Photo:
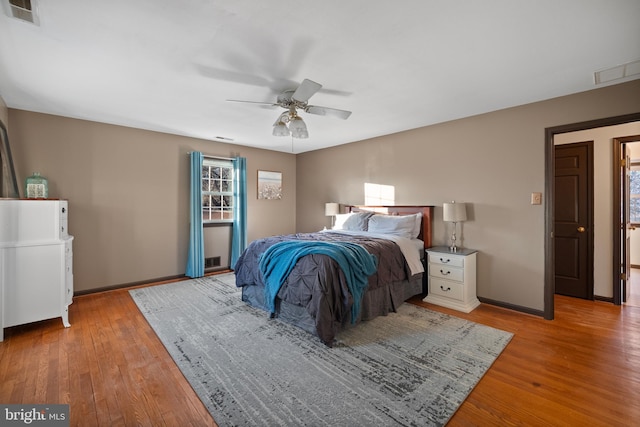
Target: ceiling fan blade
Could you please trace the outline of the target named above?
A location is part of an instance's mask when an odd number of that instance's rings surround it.
[[[325,107],[319,106],[314,106],[310,105],[305,108],[306,113],[327,116],[331,116],[339,118],[345,120],[350,116],[352,112],[350,111],[343,110]]]
[[[196,65],[198,71],[204,76],[218,80],[220,80],[238,83],[261,87],[270,87],[271,81],[265,78],[245,73],[202,65]]]
[[[247,103],[259,105],[265,107],[278,107],[278,104],[275,103],[265,102],[252,101],[240,100],[227,99],[226,101],[230,102]]]
[[[292,99],[303,103],[308,101],[310,97],[320,90],[323,86],[305,78],[292,95]]]

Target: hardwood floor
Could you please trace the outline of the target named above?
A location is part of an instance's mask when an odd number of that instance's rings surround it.
[[[630,286],[629,298],[625,303],[626,306],[640,307],[640,269],[632,268],[630,275],[630,280],[627,285]]]
[[[507,426],[511,425],[556,426],[635,426],[640,418],[640,307],[615,306],[611,303],[589,301],[556,295],[555,320],[551,321],[483,304],[471,313],[464,314],[444,309],[437,310],[514,333],[513,339],[454,416],[449,425],[486,425]],[[424,303],[418,304],[437,309]]]
[[[484,426],[536,425],[563,426],[628,426],[640,420],[640,307],[627,306],[617,307],[607,302],[594,302],[556,296],[556,319],[552,321],[483,304],[471,313],[464,314],[415,300],[416,304],[515,333],[514,338],[450,421],[449,426],[479,425]],[[74,298],[70,311],[71,328],[65,329],[59,319],[5,329],[5,341],[0,344],[0,403],[70,403],[71,425],[86,426],[120,425],[177,426],[202,426],[216,424],[178,369],[125,290],[116,290]]]
[[[117,290],[97,294],[75,297],[70,309],[70,328],[64,328],[60,319],[56,319],[5,329],[5,341],[0,344],[0,403],[34,404],[61,403],[70,404],[71,426],[215,426],[211,416],[188,383],[138,309],[126,290]]]

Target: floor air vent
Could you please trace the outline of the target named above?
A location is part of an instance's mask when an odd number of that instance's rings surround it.
[[[221,264],[221,259],[220,255],[215,257],[205,258],[205,266],[204,264],[205,269],[219,267]]]

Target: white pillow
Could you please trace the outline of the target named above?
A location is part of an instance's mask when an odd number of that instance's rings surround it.
[[[361,231],[367,231],[367,222],[368,218],[373,214],[369,212],[358,212],[354,213],[340,214],[336,215],[336,220],[333,229],[338,230]]]
[[[416,226],[416,219],[415,215],[398,216],[382,215],[373,215],[368,222],[368,231],[373,233],[394,235],[404,237],[411,239],[415,239],[417,234],[414,235]]]
[[[415,217],[415,225],[412,234],[412,239],[417,239],[419,235],[422,230],[422,212],[411,215]]]

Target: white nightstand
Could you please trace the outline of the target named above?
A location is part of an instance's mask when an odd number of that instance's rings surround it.
[[[428,268],[428,294],[423,301],[469,313],[480,304],[476,294],[476,250],[458,248],[458,252],[451,252],[447,246],[426,248]]]

